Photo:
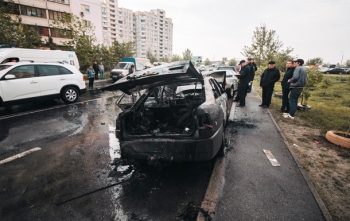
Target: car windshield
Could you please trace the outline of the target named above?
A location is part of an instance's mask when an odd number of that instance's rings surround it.
[[[115,67],[115,69],[128,69],[128,63],[123,62],[119,62]]]
[[[12,66],[13,65],[0,65],[0,71],[3,70],[4,70]]]

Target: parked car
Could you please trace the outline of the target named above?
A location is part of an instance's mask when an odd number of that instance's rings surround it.
[[[231,70],[217,70],[207,75],[216,79],[218,82],[224,89],[229,98],[233,98],[238,89],[238,79],[236,75],[237,74],[235,71]]]
[[[332,74],[345,74],[346,72],[344,69],[340,68],[332,68],[324,71],[322,71],[323,73]]]
[[[203,77],[190,62],[182,61],[156,67],[135,73],[119,80],[114,84],[101,89],[109,91],[120,90],[129,95],[139,92],[144,92],[133,105],[127,104],[123,107],[131,106],[118,115],[116,122],[116,136],[120,142],[121,155],[122,159],[157,161],[204,161],[212,159],[219,151],[223,152],[224,130],[228,115],[227,95],[215,79],[211,77]],[[116,104],[121,107],[121,103],[123,95]]]
[[[236,70],[235,66],[220,66],[216,69],[219,70],[231,70],[236,71]]]
[[[346,72],[344,73],[349,74],[350,72],[350,68],[341,68]]]
[[[198,69],[198,70],[202,71],[206,71],[206,69],[205,65],[200,65]]]
[[[66,103],[73,103],[77,101],[80,95],[86,92],[86,88],[83,74],[82,74],[73,66],[68,64],[50,63],[22,62],[11,62],[0,65],[0,106],[11,105],[40,100],[61,99]]]

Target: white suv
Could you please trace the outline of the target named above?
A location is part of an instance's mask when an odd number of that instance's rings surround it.
[[[61,99],[66,103],[73,103],[77,101],[80,95],[86,92],[86,87],[83,74],[80,73],[74,66],[66,64],[50,63],[24,62],[12,62],[0,65],[0,106],[4,106],[40,100]]]

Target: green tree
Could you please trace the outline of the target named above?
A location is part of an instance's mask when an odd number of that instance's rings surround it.
[[[207,57],[205,61],[204,60],[204,65],[210,65],[211,63],[211,62]]]
[[[320,71],[313,69],[309,68],[308,70],[307,68],[307,81],[305,87],[302,92],[300,98],[301,96],[301,104],[303,105],[307,105],[307,102],[309,98],[311,95],[310,91],[318,84],[323,81],[323,75]]]
[[[116,63],[121,61],[122,58],[127,57],[133,57],[134,55],[134,50],[133,52],[134,44],[133,42],[129,42],[119,43],[118,41],[114,41],[110,49],[112,54],[116,59]]]
[[[181,56],[176,54],[173,54],[171,59],[174,63],[174,61],[178,61],[182,60]]]
[[[153,62],[158,62],[158,59],[152,54],[150,49],[149,49],[146,54],[146,56],[150,61],[151,64],[155,63]]]
[[[187,48],[183,53],[183,57],[182,60],[191,60],[192,56],[193,56],[191,51],[189,51],[191,50]]]
[[[268,30],[265,24],[262,24],[260,27],[256,27],[256,29],[253,33],[252,41],[252,45],[250,46],[244,46],[243,51],[241,54],[246,57],[254,57],[257,64],[259,66],[266,63],[270,60],[273,60],[277,54],[281,49],[283,45],[283,44],[279,39],[277,35],[275,30]],[[289,54],[289,53],[293,51],[293,49],[289,47],[287,47],[287,48],[284,52]]]
[[[276,63],[275,67],[281,71],[285,71],[286,69],[286,62],[293,59],[290,54],[291,50],[292,49],[288,48],[285,50],[281,50],[280,52],[276,53],[273,59]],[[267,63],[266,64],[267,66]]]
[[[19,15],[19,11],[18,6],[15,5],[12,0],[8,1],[0,1],[0,20],[1,26],[0,43],[5,44],[14,44],[18,47],[29,48],[35,48],[40,47],[42,43],[39,35],[36,29],[38,27],[29,27],[23,24],[22,25],[22,20]]]
[[[235,59],[231,59],[229,62],[229,66],[236,66],[237,65],[237,61]]]
[[[169,58],[165,55],[166,56],[164,56],[160,59],[163,63],[164,62],[168,63],[169,62]]]
[[[323,63],[323,59],[319,57],[315,57],[317,58],[313,58],[306,61],[306,65],[318,65]]]
[[[325,90],[324,93],[325,94],[326,94],[326,90],[332,85],[332,81],[331,83],[330,79],[326,78],[324,79],[323,79],[321,84],[320,87]]]

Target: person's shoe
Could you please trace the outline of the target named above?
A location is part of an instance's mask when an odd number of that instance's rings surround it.
[[[246,105],[242,105],[238,104],[238,105],[235,106],[237,107],[244,107]]]
[[[261,107],[262,107],[265,105],[263,104],[258,105]]]
[[[282,117],[283,116],[286,116],[290,114],[288,113],[283,113]]]
[[[284,118],[288,118],[293,119],[295,118],[293,117],[288,113],[287,115],[283,115]]]
[[[269,106],[265,105],[261,106],[264,108],[269,108]]]

